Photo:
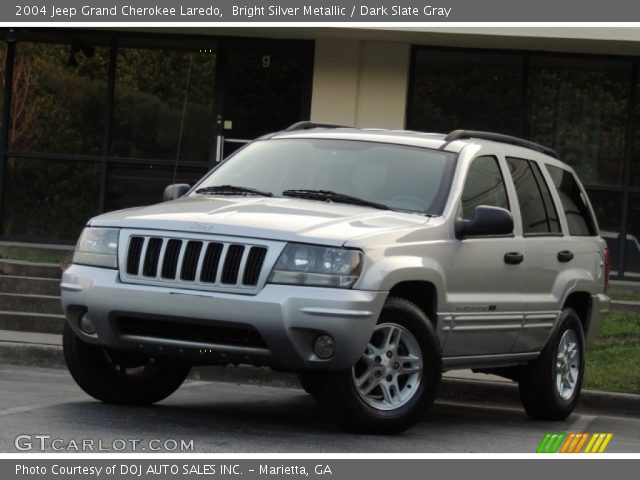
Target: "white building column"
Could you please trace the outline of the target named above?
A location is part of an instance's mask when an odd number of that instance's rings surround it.
[[[343,39],[318,38],[315,44],[315,56],[312,92],[311,121],[350,125],[361,127],[399,129],[404,128],[410,57],[410,43]]]

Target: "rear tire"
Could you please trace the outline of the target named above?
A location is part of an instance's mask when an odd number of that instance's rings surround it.
[[[521,400],[525,410],[532,419],[541,420],[564,420],[572,413],[578,401],[583,379],[585,361],[584,356],[584,333],[579,317],[573,309],[567,307],[561,314],[559,320],[559,326],[552,335],[547,344],[536,361],[523,368],[519,380],[519,388]]]
[[[337,424],[351,431],[362,433],[392,434],[403,432],[417,423],[422,415],[433,404],[441,376],[441,357],[440,346],[432,325],[425,313],[413,303],[400,298],[390,297],[385,304],[368,346],[362,356],[353,367],[343,371],[318,373],[317,384],[312,387],[316,400],[332,417]]]
[[[69,325],[65,324],[63,335],[63,347],[65,360],[70,373],[78,385],[89,395],[96,399],[107,403],[137,405],[148,405],[163,400],[177,390],[190,372],[190,364],[180,360],[163,357],[153,357],[135,352],[131,352],[109,349],[84,342],[75,334]]]

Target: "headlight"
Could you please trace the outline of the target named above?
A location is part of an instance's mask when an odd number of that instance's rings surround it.
[[[285,248],[281,254],[269,278],[269,283],[305,285],[345,288],[351,288],[357,281],[361,273],[363,265],[363,253],[357,250],[290,243]]]
[[[118,244],[119,230],[115,229],[86,227],[83,231],[78,241],[73,258],[73,263],[94,266],[110,268],[117,268],[117,248]]]

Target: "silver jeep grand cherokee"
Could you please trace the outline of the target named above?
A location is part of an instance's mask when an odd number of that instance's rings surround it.
[[[606,292],[610,258],[587,197],[573,170],[557,159],[554,151],[532,142],[497,134],[459,130],[446,135],[402,131],[364,130],[303,122],[248,144],[211,171],[194,187],[181,184],[167,187],[164,203],[105,214],[92,219],[79,239],[72,264],[65,272],[61,286],[65,314],[64,353],[70,372],[83,390],[101,401],[125,404],[149,404],[166,398],[180,386],[192,365],[250,364],[299,374],[302,384],[340,425],[358,432],[400,432],[413,425],[434,400],[442,371],[467,368],[502,375],[518,382],[525,411],[535,419],[564,420],[577,404],[584,374],[585,348],[595,337],[610,304]]]

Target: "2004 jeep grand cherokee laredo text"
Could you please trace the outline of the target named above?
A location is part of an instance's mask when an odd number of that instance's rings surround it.
[[[534,419],[564,420],[577,404],[583,378],[586,345],[594,339],[610,305],[605,293],[609,274],[609,254],[583,187],[570,167],[555,158],[554,151],[528,141],[497,134],[459,130],[446,135],[402,131],[364,130],[303,122],[248,144],[213,169],[196,185],[172,184],[165,191],[165,203],[108,213],[91,219],[78,241],[72,264],[65,272],[61,286],[63,308],[68,320],[64,334],[64,353],[71,375],[88,394],[106,403],[149,404],[165,399],[181,385],[193,364],[251,364],[299,374],[302,384],[338,424],[357,432],[400,432],[413,425],[434,400],[442,371],[470,368],[516,379],[525,410]]]

